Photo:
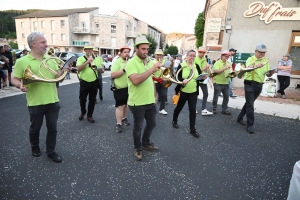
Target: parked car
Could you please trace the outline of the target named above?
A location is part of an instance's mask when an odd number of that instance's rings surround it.
[[[106,60],[112,62],[113,57],[111,55],[107,54],[103,54],[100,56],[104,59],[102,60]]]
[[[111,70],[111,68],[112,62],[108,61],[104,59],[103,58],[103,63],[105,67],[105,70]]]
[[[22,50],[16,49],[12,49],[12,52],[13,50],[15,54],[17,59],[20,58],[21,53],[22,55]]]

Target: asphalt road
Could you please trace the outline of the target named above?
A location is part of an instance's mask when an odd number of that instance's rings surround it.
[[[46,130],[45,124],[41,130],[40,145],[42,152],[42,157],[36,158],[31,155],[28,136],[29,122],[29,116],[26,106],[25,94],[21,95],[0,99],[1,117],[0,126],[1,130],[0,175],[0,189],[1,199],[131,199],[222,199],[226,200],[245,199],[286,199],[293,167],[296,161],[300,160],[300,121],[259,114],[256,114],[255,134],[251,135],[246,132],[245,128],[234,121],[240,110],[229,108],[233,116],[226,116],[219,113],[213,116],[205,116],[197,115],[196,126],[201,138],[194,138],[189,134],[188,109],[186,104],[179,117],[179,122],[180,129],[173,129],[171,123],[174,106],[169,103],[165,109],[170,113],[166,116],[157,114],[157,126],[154,130],[151,139],[159,148],[159,152],[144,152],[144,158],[141,162],[134,160],[133,153],[132,125],[125,128],[124,132],[120,134],[115,132],[115,110],[113,96],[109,88],[109,79],[104,77],[104,101],[96,104],[94,116],[96,123],[92,124],[84,120],[79,122],[78,117],[80,113],[78,94],[79,83],[61,86],[59,90],[61,107],[58,125],[59,130],[56,150],[64,159],[62,163],[55,163],[48,159],[44,151]],[[169,99],[170,101],[174,86],[169,89]],[[132,122],[132,116],[129,112],[129,121]],[[198,104],[198,111],[200,111],[201,100]]]

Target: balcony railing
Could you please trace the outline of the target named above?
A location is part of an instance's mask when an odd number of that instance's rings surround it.
[[[127,31],[126,33],[126,37],[130,37],[135,38],[139,35],[139,33],[135,31]]]
[[[83,27],[73,27],[72,30],[73,33],[77,33],[88,34],[98,34],[100,33],[100,29],[98,28],[88,28],[90,29]]]
[[[86,43],[90,43],[87,41],[75,40],[74,39],[72,43],[74,47],[75,46],[84,47]]]

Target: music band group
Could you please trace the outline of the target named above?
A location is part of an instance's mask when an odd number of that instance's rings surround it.
[[[209,72],[210,68],[205,59],[206,48],[200,47],[197,54],[194,50],[189,50],[186,55],[186,59],[179,65],[176,73],[169,69],[168,61],[162,59],[163,54],[161,50],[156,51],[156,59],[152,60],[147,56],[150,44],[145,36],[138,36],[135,41],[134,47],[135,55],[129,59],[133,47],[123,46],[120,50],[120,57],[113,62],[111,69],[114,86],[113,95],[114,93],[116,112],[116,132],[122,132],[122,125],[130,125],[126,117],[129,109],[133,115],[133,126],[134,156],[138,161],[143,159],[143,150],[154,151],[159,150],[150,140],[151,134],[156,125],[156,100],[160,101],[159,113],[166,114],[164,109],[166,98],[167,87],[176,82],[175,92],[178,97],[173,114],[172,127],[179,129],[178,117],[186,102],[188,101],[190,129],[191,135],[198,138],[199,134],[195,128],[196,116],[196,106],[200,87],[203,93],[202,107],[203,115],[211,115],[206,106],[208,94],[207,81],[213,81],[214,92],[213,103],[213,113],[217,114],[217,101],[221,91],[223,95],[223,100],[221,113],[227,115],[232,114],[228,111],[229,89],[229,74],[233,74],[232,65],[228,60],[231,55],[229,51],[223,51],[220,59],[214,64],[213,72]],[[65,76],[65,72],[70,70],[72,65],[61,67],[47,54],[47,42],[43,34],[39,32],[32,32],[27,39],[31,52],[17,61],[15,65],[12,83],[22,91],[26,92],[26,96],[31,125],[29,129],[29,137],[32,155],[38,157],[42,155],[39,146],[39,133],[45,116],[47,128],[46,145],[46,155],[55,162],[61,162],[62,158],[55,152],[58,116],[60,107],[56,85],[54,80],[64,80],[60,77]],[[80,87],[79,95],[81,112],[78,119],[83,121],[85,114],[89,122],[94,123],[93,115],[98,88],[103,88],[98,78],[104,71],[101,57],[93,55],[93,47],[86,44],[84,48],[85,56],[79,57],[76,64]],[[246,101],[236,121],[245,126],[249,133],[253,133],[254,115],[254,102],[261,91],[265,75],[271,76],[272,72],[265,56],[266,48],[265,44],[257,44],[254,55],[247,60],[246,66],[252,70],[245,73],[244,78],[245,97]],[[142,131],[144,119],[147,125]],[[38,77],[44,77],[46,81],[41,81]],[[246,114],[247,122],[242,119]],[[30,84],[23,84],[30,79]],[[88,97],[88,105],[86,110],[86,101]],[[101,89],[99,96],[103,98]]]

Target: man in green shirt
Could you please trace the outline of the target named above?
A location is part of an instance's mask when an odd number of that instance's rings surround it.
[[[117,90],[113,91],[115,100],[116,113],[115,111],[117,121],[116,130],[117,134],[122,132],[122,124],[126,125],[126,126],[130,125],[130,124],[127,119],[128,108],[127,104],[128,98],[128,86],[126,72],[126,67],[128,59],[130,54],[131,48],[127,46],[122,46],[124,47],[121,47],[119,52],[120,52],[119,58],[115,60],[112,66],[111,70],[112,74],[111,75],[115,85],[116,89]]]
[[[196,56],[194,63],[199,66],[202,72],[202,73],[206,73],[208,69],[210,66],[207,62],[206,58],[204,56],[207,51],[205,47],[199,47],[198,52],[198,56]],[[213,113],[208,111],[206,107],[207,100],[208,96],[208,91],[207,84],[202,83],[204,82],[199,82],[199,85],[201,89],[203,94],[202,105],[202,114],[203,116],[212,115]]]
[[[84,48],[85,55],[78,58],[76,63],[78,74],[79,72],[78,76],[80,81],[80,86],[79,97],[80,101],[81,113],[79,117],[79,120],[83,120],[84,116],[87,111],[87,119],[90,123],[94,123],[95,121],[92,116],[94,111],[95,103],[98,87],[98,77],[97,66],[101,66],[100,63],[99,59],[96,59],[92,56],[93,48],[91,45],[87,44]],[[89,96],[88,110],[86,110],[86,104],[87,96]]]
[[[155,91],[154,84],[152,79],[152,75],[161,67],[161,63],[157,63],[153,64],[153,62],[147,58],[150,43],[149,42],[144,35],[143,35],[136,38],[135,45],[134,44],[136,54],[133,58],[128,61],[126,68],[126,73],[128,77],[128,89],[129,95],[128,102],[129,108],[133,115],[134,120],[133,135],[135,151],[134,150],[134,155],[137,160],[142,160],[143,156],[143,149],[151,151],[159,149],[153,145],[150,141],[150,136],[153,130],[156,125],[156,116]],[[146,121],[146,126],[143,132],[143,135],[141,135],[143,124],[144,118]]]
[[[247,125],[246,130],[251,134],[255,133],[253,128],[254,122],[254,102],[261,93],[264,80],[266,72],[270,70],[270,66],[268,60],[265,56],[267,49],[266,45],[260,42],[256,47],[255,51],[255,55],[248,58],[246,62],[246,68],[254,68],[254,71],[246,72],[244,80],[244,84],[245,96],[246,101],[236,121],[242,125]],[[243,118],[246,114],[247,118],[247,123],[243,122]],[[266,75],[269,77],[273,75],[275,71],[274,71]]]
[[[164,87],[162,79],[161,82],[153,81],[155,82],[156,90],[158,97],[158,101],[160,102],[159,113],[165,115],[169,114],[165,111],[165,104],[167,100],[167,94],[168,88]],[[166,61],[167,60],[163,59],[163,55],[164,55],[162,50],[161,49],[157,49],[155,53],[155,59],[153,62],[155,63],[160,62],[163,67],[164,65]],[[155,76],[161,77],[161,71],[157,71],[155,74]]]
[[[213,106],[213,113],[216,114],[216,113],[218,98],[221,92],[223,93],[222,112],[221,111],[222,114],[231,115],[231,114],[228,110],[227,112],[229,97],[229,78],[225,78],[230,72],[232,65],[228,60],[229,56],[231,55],[229,51],[223,51],[221,55],[221,59],[217,61],[214,65],[214,73],[218,74],[214,77],[214,87]]]
[[[102,77],[102,73],[104,73],[104,66],[102,57],[99,56],[99,50],[96,48],[93,49],[93,55],[94,53],[95,61],[93,61],[99,65],[100,66],[97,66],[98,80],[98,84],[99,96],[101,102],[103,99],[103,86]],[[97,104],[97,99],[95,101]]]
[[[41,82],[34,82],[24,87],[21,81],[25,70],[29,65],[32,72],[40,78],[42,73],[47,78],[54,79],[55,75],[44,68],[40,68],[41,62],[42,62],[51,57],[46,54],[48,45],[43,33],[37,32],[33,32],[27,37],[28,44],[31,50],[31,53],[17,60],[15,65],[12,83],[23,92],[26,92],[26,96],[31,125],[29,131],[29,137],[31,145],[31,151],[33,156],[37,157],[41,156],[41,153],[39,145],[39,140],[40,130],[43,123],[43,118],[45,117],[47,126],[46,147],[46,152],[49,158],[56,162],[61,162],[62,158],[55,152],[57,129],[57,123],[60,106],[55,83]],[[51,70],[58,70],[58,65],[50,59],[46,64]],[[70,70],[71,66],[67,69]]]

